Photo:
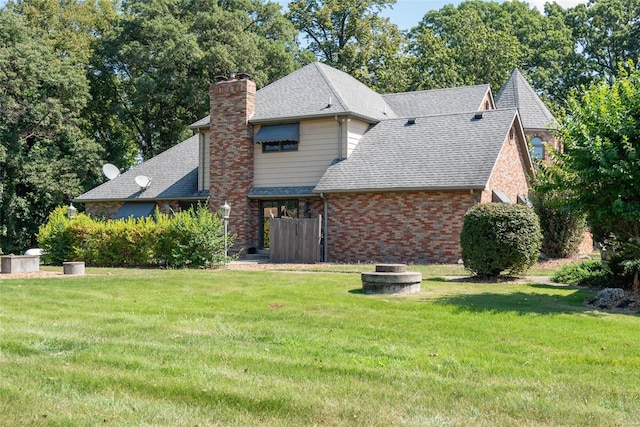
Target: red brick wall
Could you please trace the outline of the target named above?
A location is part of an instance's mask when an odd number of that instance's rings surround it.
[[[392,193],[336,194],[328,195],[328,231],[329,261],[350,263],[361,262],[378,262],[425,263],[457,262],[460,257],[459,239],[465,212],[476,202],[468,190],[456,192],[412,192]]]
[[[217,211],[227,201],[232,208],[229,223],[229,234],[237,234],[233,250],[237,251],[255,245],[250,230],[257,227],[252,219],[252,207],[247,196],[253,186],[253,131],[248,122],[255,108],[256,84],[248,79],[239,80],[231,79],[213,84],[210,88],[210,153],[210,210]]]
[[[528,195],[529,191],[528,177],[526,172],[526,163],[523,148],[523,142],[518,140],[518,133],[514,131],[508,135],[502,148],[488,184],[488,190],[483,191],[481,203],[489,203],[492,199],[492,190],[499,190],[507,194],[513,203],[516,203],[518,194]]]

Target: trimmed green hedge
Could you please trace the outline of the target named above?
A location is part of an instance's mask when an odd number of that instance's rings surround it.
[[[485,277],[495,277],[506,271],[508,275],[520,275],[537,262],[542,239],[538,217],[531,208],[521,205],[497,203],[475,205],[466,213],[460,240],[462,252],[462,258],[465,268],[478,276]]]
[[[50,214],[48,222],[40,227],[37,237],[40,248],[44,251],[42,258],[45,263],[60,265],[65,261],[83,260],[88,266],[113,267],[151,267],[162,266],[174,268],[187,267],[207,268],[225,263],[224,249],[223,220],[216,214],[212,213],[202,204],[196,208],[168,215],[156,211],[154,217],[99,221],[81,213],[71,220],[66,217],[66,207],[58,207]],[[233,236],[228,236],[229,247],[233,244]]]

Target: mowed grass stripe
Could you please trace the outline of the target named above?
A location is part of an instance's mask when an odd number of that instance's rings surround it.
[[[640,346],[634,337],[640,322],[638,315],[599,313],[582,304],[592,293],[583,290],[537,285],[453,283],[440,280],[423,281],[421,293],[410,296],[373,296],[361,294],[359,273],[123,270],[88,269],[87,277],[32,280],[7,280],[0,282],[0,364],[0,425],[93,425],[106,422],[121,425],[634,425],[640,405]]]

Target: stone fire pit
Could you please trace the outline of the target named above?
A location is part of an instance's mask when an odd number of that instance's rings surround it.
[[[364,294],[405,294],[419,292],[422,279],[422,274],[418,272],[406,272],[406,264],[377,264],[375,272],[367,272],[361,273],[361,277]]]

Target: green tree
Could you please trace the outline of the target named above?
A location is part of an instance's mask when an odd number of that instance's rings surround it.
[[[569,99],[569,114],[562,120],[560,130],[565,151],[557,154],[557,170],[546,189],[550,191],[560,191],[567,197],[569,208],[586,213],[587,221],[599,240],[610,237],[614,239],[616,246],[628,261],[640,260],[640,156],[640,71],[632,71],[629,75],[615,78],[611,84],[603,81],[590,87],[582,97]]]
[[[82,191],[82,182],[87,180],[99,162],[100,148],[93,140],[85,137],[82,131],[80,116],[89,96],[84,69],[68,56],[59,55],[39,34],[27,25],[19,14],[5,10],[0,10],[0,225],[0,246],[6,252],[23,250],[34,243],[38,225],[45,221],[49,213],[57,204],[67,201]]]
[[[104,149],[104,160],[126,168],[135,162],[137,147],[117,113],[119,102],[115,88],[115,77],[105,69],[100,51],[102,36],[116,26],[119,18],[116,7],[116,0],[17,0],[8,3],[7,8],[21,15],[33,32],[44,41],[61,57],[68,58],[68,62],[84,67],[89,84],[91,96],[83,110],[81,123],[84,133],[93,137]],[[83,188],[88,189],[100,183],[102,178],[100,171],[96,170],[90,178],[83,181]]]
[[[290,23],[283,17],[277,4],[253,0],[241,0],[218,2],[203,0],[130,0],[123,3],[123,14],[117,27],[105,37],[101,52],[107,73],[112,79],[108,87],[117,94],[120,121],[126,124],[142,155],[146,159],[178,143],[190,133],[185,126],[208,114],[208,88],[216,75],[228,75],[233,71],[249,72],[258,85],[264,85],[291,72],[294,68],[295,44],[295,31]]]
[[[406,75],[405,40],[399,29],[387,19],[378,15],[381,11],[395,4],[395,0],[369,0],[356,2],[348,0],[294,0],[289,3],[287,16],[304,37],[307,43],[306,48],[314,54],[320,61],[346,72],[380,92],[392,92],[405,90],[408,83]]]
[[[581,70],[582,83],[607,78],[611,84],[621,69],[629,72],[629,68],[637,68],[640,62],[633,63],[628,60],[636,61],[640,56],[640,30],[638,24],[638,18],[640,14],[640,0],[591,0],[586,4],[579,4],[566,12],[566,21],[573,31],[573,36],[576,41],[576,50],[581,53],[584,60],[584,66]]]
[[[549,13],[544,15],[536,9],[531,9],[525,1],[506,1],[502,3],[471,0],[460,3],[457,7],[447,6],[439,10],[428,12],[419,25],[412,30],[409,36],[410,49],[413,59],[411,89],[424,89],[488,83],[496,90],[502,86],[514,68],[518,67],[526,71],[536,88],[543,89],[556,80],[563,70],[559,65],[564,58],[572,53],[573,45],[571,34],[564,21],[564,15]]]

